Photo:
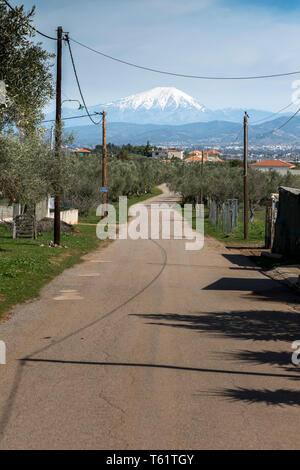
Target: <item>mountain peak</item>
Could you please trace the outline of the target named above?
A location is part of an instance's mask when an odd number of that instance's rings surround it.
[[[107,103],[107,106],[115,106],[124,111],[127,110],[148,110],[155,109],[163,111],[168,110],[176,110],[179,108],[191,108],[198,111],[204,111],[204,106],[202,105],[189,95],[174,87],[155,87],[155,88],[129,96],[115,102]]]

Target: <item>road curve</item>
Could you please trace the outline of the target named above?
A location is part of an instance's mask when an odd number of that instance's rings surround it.
[[[291,363],[291,342],[300,340],[299,297],[285,287],[268,278],[238,251],[226,248],[214,239],[206,238],[204,249],[197,251],[185,251],[186,240],[172,236],[170,240],[117,240],[85,256],[85,261],[64,272],[42,290],[40,299],[15,308],[10,320],[0,325],[0,337],[7,345],[7,364],[0,367],[0,449],[299,449],[300,393],[300,367]],[[149,208],[150,203],[174,203],[177,199],[164,186],[164,194],[144,204]]]

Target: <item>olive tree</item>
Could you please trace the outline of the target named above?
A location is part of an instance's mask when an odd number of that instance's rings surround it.
[[[0,0],[0,80],[5,81],[7,92],[7,107],[0,107],[0,130],[10,127],[17,126],[21,133],[32,133],[40,122],[43,115],[42,110],[54,93],[51,70],[53,56],[43,49],[40,43],[34,43],[35,33],[30,26],[34,15],[34,7],[27,14],[23,6],[17,7],[13,10],[9,9],[4,2]]]

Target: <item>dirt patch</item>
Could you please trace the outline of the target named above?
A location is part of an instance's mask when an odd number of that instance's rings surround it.
[[[76,254],[79,252],[76,250],[73,250],[60,254],[58,257],[48,260],[52,263],[57,265],[61,263],[62,261],[68,257],[73,256],[71,255]]]
[[[38,222],[37,227],[38,232],[42,233],[43,232],[48,232],[53,230],[53,219],[49,218],[45,218]],[[61,232],[71,233],[75,231],[74,230],[73,226],[68,224],[65,222],[61,221],[60,224]]]

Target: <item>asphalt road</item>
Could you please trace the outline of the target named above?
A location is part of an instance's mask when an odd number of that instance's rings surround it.
[[[0,449],[7,449],[195,449],[294,449],[300,447],[300,366],[291,364],[292,342],[300,339],[300,316],[299,297],[287,288],[263,275],[258,268],[236,250],[228,249],[213,239],[206,239],[204,249],[197,251],[185,251],[185,241],[174,238],[170,240],[117,240],[86,256],[84,263],[67,270],[44,288],[40,299],[15,308],[12,317],[0,326],[0,339],[7,343],[7,365],[0,365]],[[175,198],[167,193],[150,202],[173,202]]]

